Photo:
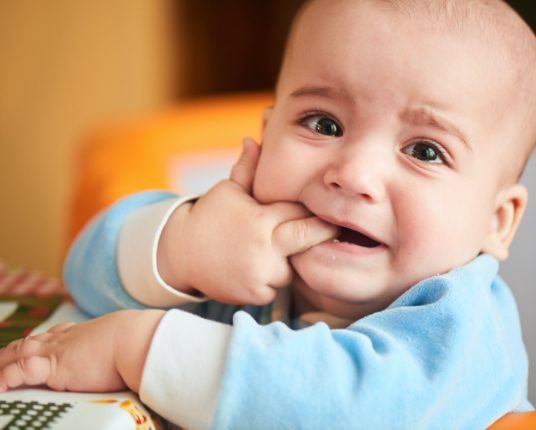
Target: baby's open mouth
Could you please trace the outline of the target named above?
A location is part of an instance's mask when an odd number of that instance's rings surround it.
[[[356,231],[344,227],[340,227],[340,235],[334,240],[341,242],[345,242],[356,245],[369,248],[373,248],[381,245],[382,244],[369,237]]]

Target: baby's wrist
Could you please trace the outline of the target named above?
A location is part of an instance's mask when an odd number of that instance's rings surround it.
[[[188,202],[183,204],[175,210],[168,220],[163,230],[158,244],[157,255],[157,265],[158,273],[165,283],[177,290],[186,293],[193,293],[196,291],[190,285],[188,281],[185,260],[187,254],[181,250],[187,249],[186,240],[187,242],[184,226],[193,203]]]
[[[117,321],[115,326],[114,335],[114,350],[115,366],[117,371],[129,389],[137,393],[139,392],[143,370],[152,339],[157,327],[164,315],[166,311],[154,309],[147,310],[128,310],[116,312]]]

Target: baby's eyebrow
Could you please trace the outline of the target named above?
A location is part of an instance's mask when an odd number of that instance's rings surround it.
[[[472,152],[472,148],[469,144],[467,139],[464,134],[455,124],[436,112],[428,105],[424,105],[418,107],[408,108],[402,112],[399,116],[401,120],[417,125],[425,125],[433,127],[456,137]]]
[[[306,86],[297,89],[290,94],[290,98],[297,98],[305,96],[316,96],[334,99],[342,99],[349,102],[353,101],[353,97],[346,91],[342,89],[335,88],[327,86]]]

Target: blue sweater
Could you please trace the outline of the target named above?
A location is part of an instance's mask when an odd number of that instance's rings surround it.
[[[498,262],[490,255],[480,255],[468,264],[442,275],[423,280],[408,290],[387,308],[358,320],[343,329],[331,329],[322,322],[303,328],[275,322],[266,324],[266,307],[223,305],[214,301],[188,304],[180,308],[203,317],[233,325],[212,428],[231,429],[328,429],[483,429],[509,411],[525,411],[534,409],[527,399],[527,355],[522,340],[517,308],[509,288],[498,275]],[[128,295],[121,285],[116,264],[116,249],[119,232],[126,216],[138,208],[176,196],[165,192],[144,192],[123,199],[94,219],[79,236],[70,251],[65,267],[66,283],[80,307],[94,316],[126,308],[146,308]]]

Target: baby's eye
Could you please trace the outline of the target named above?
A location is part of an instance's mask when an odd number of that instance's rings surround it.
[[[312,131],[326,136],[339,137],[343,135],[342,129],[337,122],[330,118],[324,115],[318,114],[309,115],[300,120],[300,124],[306,127]]]
[[[435,144],[431,142],[425,141],[419,141],[409,145],[402,149],[402,152],[406,153],[419,160],[424,161],[431,164],[446,164],[445,157],[445,151]]]

